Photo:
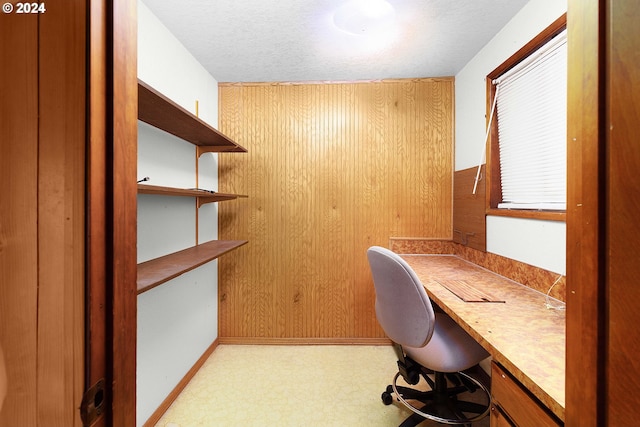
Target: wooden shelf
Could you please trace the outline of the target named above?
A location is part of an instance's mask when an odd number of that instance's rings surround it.
[[[246,152],[247,150],[203,121],[138,79],[138,119],[195,145],[197,156],[205,152]],[[243,240],[215,240],[138,264],[137,281],[137,294],[142,293],[215,259],[247,243]],[[233,194],[213,192],[196,189],[188,189],[138,184],[138,194],[192,197],[196,198],[198,208],[206,203],[225,201],[248,196]]]
[[[137,269],[137,293],[140,294],[168,281],[182,274],[192,270],[249,242],[245,240],[215,240],[158,258],[138,264]]]
[[[190,189],[184,189],[178,188],[138,184],[138,193],[141,194],[163,195],[172,196],[196,197],[198,208],[204,204],[213,202],[217,202],[231,200],[238,198],[245,198],[249,196],[226,193],[220,193],[218,192],[212,193],[206,190]]]
[[[200,147],[197,153],[210,152],[246,152],[247,150],[194,115],[138,79],[138,118],[142,121],[176,136]]]

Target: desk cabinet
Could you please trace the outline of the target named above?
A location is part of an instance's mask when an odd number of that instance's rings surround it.
[[[492,397],[491,420],[490,427],[502,427],[506,426],[523,427],[556,427],[564,425],[554,417],[548,413],[547,409],[536,399],[514,378],[501,366],[493,361],[492,366],[492,382],[491,391]]]

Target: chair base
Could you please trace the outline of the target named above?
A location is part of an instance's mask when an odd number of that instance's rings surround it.
[[[422,373],[424,378],[431,386],[432,390],[422,391],[397,385],[397,380],[401,375],[400,371],[394,378],[392,383],[382,395],[383,403],[387,405],[393,402],[392,392],[396,395],[397,399],[414,413],[402,423],[401,427],[415,426],[427,419],[443,424],[456,425],[468,425],[487,416],[490,409],[490,394],[486,387],[480,382],[463,372],[456,373],[463,377],[462,385],[460,381],[452,387],[447,387],[446,373],[434,372],[434,380],[429,379],[426,374]],[[486,398],[486,405],[460,400],[456,395],[469,391],[474,392],[478,389],[482,390]],[[423,403],[419,408],[413,405],[407,400],[413,400]],[[476,414],[470,417],[464,414]]]

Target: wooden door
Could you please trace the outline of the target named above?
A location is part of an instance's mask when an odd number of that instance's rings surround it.
[[[37,390],[35,370],[37,355],[37,232],[37,167],[38,133],[37,123],[38,105],[38,58],[37,17],[27,17],[20,19],[4,13],[0,17],[0,129],[0,185],[2,189],[0,207],[0,342],[3,348],[7,369],[8,391],[0,417],[0,425],[36,425],[36,411],[27,407],[27,402],[35,400]]]
[[[640,142],[638,135],[640,124],[640,33],[640,12],[637,1],[631,0],[607,1],[606,58],[606,122],[604,136],[606,143],[607,191],[606,212],[606,261],[605,265],[607,302],[606,337],[606,389],[607,426],[632,425],[640,416],[638,397],[640,390],[640,327],[640,238]]]
[[[0,122],[2,198],[0,211],[0,336],[6,359],[8,382],[8,394],[0,416],[0,425],[41,426],[81,426],[77,408],[83,392],[84,352],[84,217],[85,113],[85,2],[71,1],[57,4],[36,14],[3,13],[0,19]]]

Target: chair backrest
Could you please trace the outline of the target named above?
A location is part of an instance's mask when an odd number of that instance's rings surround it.
[[[378,321],[389,338],[400,345],[420,348],[427,344],[431,338],[434,328],[435,316],[431,302],[422,284],[411,267],[399,256],[385,247],[373,246],[368,249],[367,254],[373,278],[376,294],[375,310]]]

